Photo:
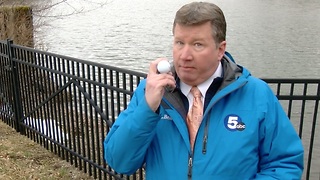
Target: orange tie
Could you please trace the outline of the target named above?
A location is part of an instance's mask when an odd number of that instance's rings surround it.
[[[203,105],[201,99],[202,96],[200,91],[199,90],[195,85],[194,87],[192,87],[190,91],[193,95],[193,102],[192,106],[187,115],[187,124],[189,132],[189,136],[190,140],[191,150],[193,150],[194,143],[196,135],[202,120],[203,114]]]

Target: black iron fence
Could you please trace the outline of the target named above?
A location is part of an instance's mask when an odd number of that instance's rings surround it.
[[[79,169],[98,179],[145,179],[143,169],[139,169],[136,174],[129,176],[118,174],[107,165],[103,158],[103,141],[109,129],[121,111],[126,108],[134,90],[142,79],[146,77],[146,74],[73,58],[37,50],[13,44],[12,41],[0,41],[0,119],[21,133],[72,164]],[[320,179],[320,127],[318,118],[320,94],[320,79],[264,79],[272,88],[292,121],[303,142],[305,149],[305,169],[302,179]]]

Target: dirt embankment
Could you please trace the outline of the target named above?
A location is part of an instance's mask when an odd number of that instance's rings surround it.
[[[0,179],[12,179],[16,180],[25,179],[48,179],[52,180],[57,179],[76,179],[89,180],[94,179],[87,174],[83,173],[73,166],[67,162],[60,159],[56,154],[52,153],[26,137],[18,133],[12,128],[0,120]]]

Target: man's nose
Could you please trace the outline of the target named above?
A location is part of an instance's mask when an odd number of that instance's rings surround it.
[[[191,59],[192,55],[191,51],[192,52],[190,45],[189,47],[189,45],[185,45],[181,50],[181,54],[180,58],[183,59]]]

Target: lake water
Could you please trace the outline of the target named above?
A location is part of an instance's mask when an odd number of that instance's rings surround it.
[[[108,2],[105,6],[86,13],[82,13],[57,19],[46,19],[49,26],[41,28],[35,41],[42,44],[42,48],[51,52],[87,60],[144,72],[148,70],[149,62],[159,57],[171,57],[172,31],[172,23],[176,10],[186,3],[191,2],[187,0],[114,0]],[[320,78],[320,0],[268,0],[264,1],[250,0],[243,1],[231,0],[216,0],[215,2],[224,11],[228,25],[227,30],[227,49],[234,57],[238,63],[246,67],[256,76],[262,78],[277,78],[281,77],[292,78]],[[97,7],[97,4],[87,4],[82,0],[68,1],[74,8],[86,10]],[[63,3],[49,13],[55,15],[70,12],[71,7]],[[101,1],[105,0],[96,0],[95,2]]]
[[[55,18],[43,18],[48,26],[40,27],[36,34],[36,40],[37,48],[64,55],[142,72],[147,72],[150,61],[160,57],[171,57],[172,37],[172,23],[176,10],[184,4],[193,1],[183,0],[116,0],[110,1],[101,8],[97,8],[100,4],[93,4],[83,0],[68,0],[71,6],[63,3],[50,11],[49,15],[58,15],[71,12],[73,8],[87,10],[95,8],[95,10],[70,16]],[[267,0],[263,1],[251,0],[242,1],[236,0],[217,0],[209,2],[215,2],[224,11],[228,25],[227,30],[227,49],[234,57],[237,62],[250,70],[253,75],[262,78],[320,78],[320,0]],[[316,180],[320,178],[320,162],[314,160],[311,178]],[[316,160],[320,159],[320,148],[315,148],[314,152]],[[95,0],[96,3],[102,2],[105,0]]]

